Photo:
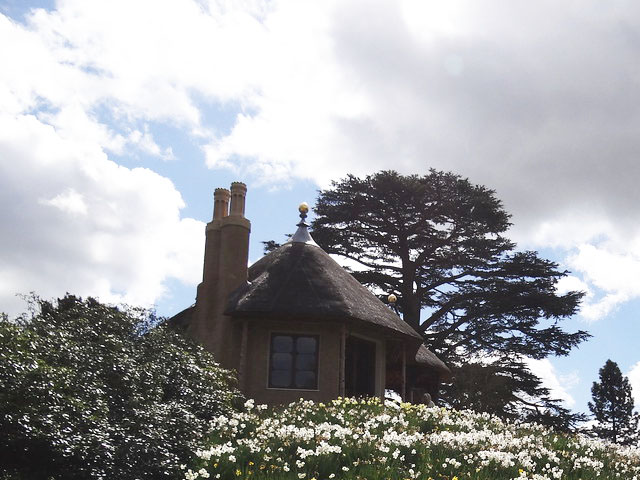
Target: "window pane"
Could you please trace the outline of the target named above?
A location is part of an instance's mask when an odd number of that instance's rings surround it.
[[[308,335],[294,335],[274,334],[271,339],[269,385],[272,388],[317,389],[317,371],[318,341],[317,337]]]
[[[272,356],[272,361],[271,366],[272,370],[292,370],[292,354],[288,353],[274,353]]]
[[[298,354],[296,358],[295,366],[296,370],[307,370],[314,371],[316,366],[315,354]]]
[[[293,338],[290,336],[283,336],[277,335],[279,336],[274,336],[272,342],[273,352],[283,353],[292,352],[293,350]]]
[[[286,388],[291,386],[291,370],[271,370],[271,387],[282,388]]]
[[[316,389],[316,375],[314,371],[301,370],[295,373],[295,387],[299,388],[312,389]]]
[[[317,339],[313,337],[298,337],[296,343],[296,351],[299,353],[316,353],[316,343]]]

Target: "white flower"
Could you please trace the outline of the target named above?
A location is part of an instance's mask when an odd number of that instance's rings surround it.
[[[185,473],[185,479],[188,480],[194,480],[198,478],[198,473],[194,472],[190,469]]]

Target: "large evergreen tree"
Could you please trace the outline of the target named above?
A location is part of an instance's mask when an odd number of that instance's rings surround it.
[[[515,251],[515,245],[505,235],[509,225],[509,215],[491,190],[452,173],[431,170],[427,175],[401,175],[393,171],[384,171],[361,179],[351,175],[319,193],[315,209],[317,215],[312,224],[314,238],[327,252],[340,255],[355,262],[360,267],[352,272],[358,280],[383,296],[392,292],[398,296],[398,307],[405,321],[422,334],[428,346],[457,371],[459,380],[464,377],[470,363],[491,366],[493,375],[506,384],[490,397],[494,405],[478,405],[478,396],[461,381],[446,393],[449,401],[459,407],[472,406],[499,411],[508,416],[538,415],[558,405],[548,401],[548,392],[522,361],[524,356],[539,359],[552,355],[565,355],[589,335],[583,331],[568,333],[561,328],[560,322],[575,313],[583,294],[579,292],[557,293],[555,284],[568,273],[558,269],[557,264],[539,257],[535,251]],[[544,398],[546,402],[535,402],[533,398]]]
[[[591,390],[593,401],[588,403],[589,408],[598,424],[592,430],[601,438],[607,439],[613,442],[627,445],[637,442],[639,436],[638,427],[638,414],[634,412],[634,402],[631,387],[627,377],[623,376],[616,362],[609,359],[599,371],[599,382],[594,382]]]

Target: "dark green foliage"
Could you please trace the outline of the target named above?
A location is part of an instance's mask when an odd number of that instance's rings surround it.
[[[583,331],[568,334],[558,323],[576,312],[583,293],[574,291],[559,296],[555,289],[558,280],[566,275],[555,263],[541,258],[533,251],[518,252],[505,234],[510,225],[509,216],[491,190],[471,183],[458,175],[432,170],[428,174],[404,176],[388,170],[361,179],[351,175],[319,193],[315,211],[317,216],[312,224],[314,240],[328,252],[341,255],[359,263],[365,270],[351,272],[359,281],[385,296],[393,291],[398,297],[398,307],[404,320],[424,335],[427,346],[453,368],[458,380],[456,387],[445,392],[445,400],[466,407],[465,400],[477,395],[475,386],[461,379],[472,377],[457,369],[479,358],[492,358],[491,374],[505,382],[490,403],[484,402],[476,408],[508,412],[520,411],[520,416],[536,413],[536,408],[547,411],[554,406],[548,400],[532,406],[523,401],[525,397],[545,397],[548,393],[522,362],[523,356],[539,359],[552,355],[564,355],[590,335]]]
[[[230,410],[237,395],[229,372],[219,368],[209,353],[163,326],[148,312],[136,309],[109,307],[90,298],[85,300],[68,295],[55,303],[31,298],[31,312],[13,322],[4,317],[0,322],[0,478],[33,479],[65,478],[146,479],[175,478],[180,476],[179,463],[187,463],[197,442],[206,432],[208,420]]]
[[[269,240],[267,241],[262,241],[263,246],[263,250],[265,255],[275,250],[281,246],[281,244],[273,240]]]
[[[456,381],[451,385],[444,385],[445,395],[454,408],[486,412],[505,418],[521,418],[528,422],[533,422],[548,426],[560,431],[567,432],[576,428],[578,424],[587,420],[586,415],[573,413],[561,406],[560,401],[549,398],[550,391],[542,385],[540,379],[529,371],[524,362],[515,360],[499,360],[492,363],[471,362],[456,368]],[[523,395],[527,391],[527,396]]]
[[[593,432],[601,438],[625,445],[637,443],[640,434],[638,430],[638,414],[633,412],[634,404],[631,387],[627,377],[623,376],[617,364],[609,359],[599,371],[599,382],[594,382],[592,386],[592,402],[587,403],[597,423],[593,428]]]

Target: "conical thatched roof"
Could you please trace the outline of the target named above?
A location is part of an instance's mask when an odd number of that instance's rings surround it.
[[[307,320],[350,320],[363,323],[373,327],[384,329],[397,336],[408,337],[417,342],[422,340],[421,336],[393,312],[311,240],[289,242],[264,257],[249,268],[249,282],[246,287],[242,287],[232,295],[225,313],[234,316],[244,316]]]

